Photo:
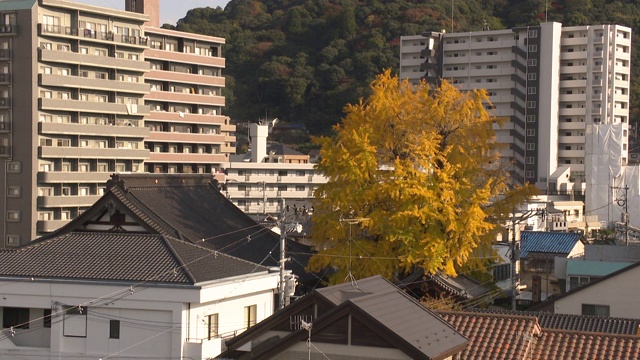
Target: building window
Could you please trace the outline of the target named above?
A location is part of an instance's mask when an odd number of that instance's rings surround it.
[[[493,275],[494,281],[498,281],[507,279],[511,278],[511,264],[506,263],[508,264],[502,264],[494,265],[493,270]]]
[[[610,312],[610,306],[606,305],[584,304],[582,304],[582,315],[606,316],[609,316]]]
[[[244,324],[246,328],[249,328],[256,325],[256,317],[257,305],[250,305],[252,306],[248,306],[244,307]]]
[[[527,93],[530,94],[536,94],[536,90],[538,90],[534,87],[528,87],[527,89]]]
[[[537,59],[529,59],[528,62],[528,66],[537,66]]]
[[[217,314],[210,314],[212,315],[207,315],[208,327],[208,338],[209,340],[218,336],[219,319],[219,315]]]
[[[527,129],[526,133],[528,137],[529,136],[535,136],[535,129]]]
[[[64,313],[63,326],[63,335],[70,337],[86,337],[87,308],[80,306],[73,306],[75,307],[66,308]]]
[[[20,241],[20,236],[18,235],[7,235],[7,237],[6,241],[8,245],[15,246],[19,245]]]
[[[591,279],[587,276],[570,276],[569,278],[569,282],[570,290],[581,286],[589,283]],[[583,304],[583,308],[584,310],[584,306]]]
[[[7,211],[7,220],[17,222],[15,221],[20,221],[20,211],[18,210],[11,210]]]
[[[44,309],[43,318],[43,327],[46,328],[51,328],[51,321],[52,313],[51,309]]]
[[[525,173],[525,177],[528,178],[534,178],[535,176],[535,172],[533,171],[526,171]]]
[[[535,150],[535,143],[527,143],[526,146],[526,150]]]
[[[529,30],[528,35],[529,38],[537,38],[538,36],[538,31],[536,30]]]
[[[527,104],[527,108],[536,108],[536,101],[528,101]]]
[[[296,185],[295,189],[297,190],[295,191],[305,191],[305,186],[303,185]]]
[[[16,161],[14,161],[8,163],[8,167],[7,171],[11,173],[20,173],[21,171],[21,163]]]
[[[12,327],[18,329],[29,329],[29,308],[25,308],[3,307],[3,328],[10,328]]]
[[[536,115],[527,115],[526,120],[528,122],[536,122]]]
[[[119,339],[120,337],[120,321],[118,320],[110,320],[109,325],[109,338],[112,339]]]
[[[528,73],[527,76],[527,80],[536,80],[537,78],[537,73]]]
[[[529,45],[528,47],[528,51],[531,52],[537,52],[537,45]]]
[[[8,187],[7,196],[10,197],[20,197],[21,193],[21,187],[19,186],[10,186]]]
[[[526,164],[535,164],[535,157],[527,157],[526,160]]]

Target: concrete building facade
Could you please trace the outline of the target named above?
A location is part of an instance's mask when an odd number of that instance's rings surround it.
[[[621,124],[623,128],[622,149],[617,155],[621,164],[626,164],[628,156],[629,83],[630,69],[631,29],[617,25],[604,25],[565,27],[558,23],[543,23],[539,25],[502,30],[491,30],[461,33],[427,32],[421,35],[402,36],[400,48],[400,78],[416,83],[422,79],[434,84],[444,78],[455,84],[462,90],[486,89],[491,101],[485,106],[494,115],[504,121],[504,126],[495,128],[498,141],[510,145],[503,153],[503,159],[509,165],[516,180],[534,184],[550,193],[566,192],[584,193],[586,173],[585,157],[589,154],[587,136],[590,127],[602,124]],[[568,168],[570,180],[562,179],[564,189],[557,185],[559,174],[566,175]]]
[[[83,212],[102,195],[103,185],[112,173],[161,172],[191,173],[215,172],[235,149],[235,128],[227,117],[222,116],[224,79],[221,73],[226,63],[220,52],[225,39],[158,29],[159,0],[126,2],[128,12],[58,0],[19,0],[0,3],[0,154],[5,163],[0,179],[0,195],[4,199],[0,225],[3,247],[19,245],[58,228]]]

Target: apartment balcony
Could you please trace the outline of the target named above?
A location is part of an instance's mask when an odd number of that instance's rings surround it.
[[[216,124],[224,126],[228,128],[227,131],[235,131],[235,125],[225,125],[225,121],[228,121],[227,116],[221,115],[209,115],[189,113],[184,113],[160,111],[151,111],[149,116],[146,119],[146,121],[157,121],[177,123],[200,124]]]
[[[558,143],[561,144],[584,144],[585,142],[585,136],[559,136]]]
[[[43,159],[52,158],[56,159],[61,158],[97,159],[117,159],[121,160],[125,159],[136,160],[146,160],[149,156],[149,150],[145,149],[107,148],[72,147],[62,147],[38,146],[38,156]]]
[[[58,25],[38,24],[38,35],[43,36],[54,36],[63,38],[89,40],[101,43],[110,44],[114,44],[114,43],[143,49],[148,48],[148,38],[139,36],[132,36],[115,34],[111,32],[98,32],[92,29],[78,28]]]
[[[3,24],[1,25],[0,26],[0,36],[16,36],[18,32],[18,25],[11,25]]]
[[[9,121],[0,121],[0,133],[7,133],[11,132],[12,128],[12,123]]]
[[[146,80],[166,81],[184,83],[204,85],[224,87],[225,85],[225,78],[221,76],[213,76],[169,71],[155,70],[151,70],[145,77]]]
[[[0,84],[6,85],[11,83],[11,74],[4,73],[0,73]]]
[[[0,49],[0,60],[11,60],[12,51],[9,49]]]
[[[559,130],[582,130],[586,129],[586,127],[585,122],[576,122],[578,121],[572,122],[566,122],[560,121],[558,124]]]
[[[0,109],[9,109],[11,106],[11,98],[9,97],[0,97]]]
[[[188,143],[211,144],[219,144],[225,142],[225,135],[221,134],[211,134],[191,133],[169,132],[155,132],[150,132],[148,138],[144,141],[165,142],[171,142]]]
[[[577,116],[582,115],[582,116],[586,115],[586,109],[584,108],[561,108],[558,110],[560,116]]]
[[[38,221],[37,222],[37,231],[40,233],[47,233],[52,232],[56,230],[69,223],[72,220],[40,220]]]
[[[586,86],[586,80],[561,80],[560,83],[560,88],[585,88]],[[600,84],[598,85],[601,85],[601,81],[600,79]]]
[[[580,45],[584,45],[588,44],[588,37],[584,36],[586,37],[576,37],[570,38],[566,37],[562,37],[561,41],[561,45],[563,46]]]
[[[38,196],[37,201],[38,207],[43,208],[70,207],[76,207],[91,206],[101,198],[101,195],[77,196],[64,196]]]
[[[74,123],[61,123],[39,122],[39,134],[81,135],[90,136],[106,136],[122,138],[124,137],[133,138],[145,138],[149,136],[150,132],[148,128],[144,127],[123,126],[105,125],[76,124]]]
[[[144,98],[148,101],[161,101],[175,103],[179,103],[196,104],[214,106],[225,106],[225,96],[206,95],[179,92],[157,91],[152,91]]]
[[[215,57],[192,54],[193,53],[183,53],[149,48],[145,50],[145,58],[148,60],[154,59],[179,63],[204,65],[207,66],[223,68],[225,67],[225,58],[219,57]]]
[[[105,67],[137,72],[149,72],[149,63],[141,60],[133,60],[111,57],[107,57],[76,53],[75,52],[51,50],[45,49],[40,49],[38,50],[40,61],[47,62],[57,62],[67,64],[73,64],[87,66],[94,66]]]
[[[585,156],[585,150],[558,150],[558,157],[561,158],[584,158]]]
[[[571,66],[561,66],[559,71],[563,74],[586,74],[587,72],[587,66],[585,65],[575,65]]]
[[[37,179],[39,183],[53,184],[60,183],[105,183],[113,172],[38,172]]]
[[[586,100],[586,94],[560,94],[559,99],[559,101],[564,102],[585,102]]]
[[[44,110],[71,111],[113,114],[120,115],[135,115],[144,116],[149,114],[149,106],[143,105],[131,105],[106,102],[91,102],[76,100],[67,100],[44,98],[39,98],[39,109]]]
[[[587,52],[585,51],[574,51],[572,52],[561,52],[561,60],[569,60],[582,59],[586,59],[587,57]]]
[[[226,154],[222,153],[218,154],[196,153],[175,153],[153,152],[149,154],[147,162],[158,163],[204,163],[208,164],[217,163],[228,162],[228,158]]]
[[[115,91],[119,94],[127,93],[142,94],[147,94],[150,88],[149,84],[142,82],[143,83],[126,82],[114,80],[75,76],[68,76],[48,74],[38,74],[40,86],[65,87],[76,89],[84,89],[110,91]]]

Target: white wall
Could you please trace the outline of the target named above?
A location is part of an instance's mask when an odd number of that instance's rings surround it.
[[[635,285],[640,274],[640,268],[635,268],[603,281],[589,286],[572,295],[567,296],[556,300],[554,312],[564,314],[581,314],[582,308],[582,304],[603,305],[610,306],[610,317],[640,318],[640,307],[638,307],[638,300],[640,297],[640,288]]]

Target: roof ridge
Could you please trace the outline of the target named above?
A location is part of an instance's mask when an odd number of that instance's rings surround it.
[[[460,310],[462,311],[450,310],[432,310],[437,313],[452,314],[464,315],[468,314],[474,316],[498,317],[503,318],[529,319],[536,320],[534,321],[538,322],[538,317],[534,315],[509,314],[484,312],[468,311]]]
[[[180,264],[179,268],[180,268],[184,271],[191,281],[195,284],[197,281],[194,276],[189,269],[187,263],[185,263],[181,256],[178,253],[178,252],[173,246],[170,242],[168,238],[163,234],[162,233],[161,238],[163,242],[167,247],[176,261]],[[176,270],[175,268],[174,271]]]
[[[225,253],[221,251],[205,247],[193,242],[182,239],[174,238],[170,236],[167,236],[167,240],[170,240],[180,242],[186,245],[201,249],[216,255],[217,256],[221,256],[225,257],[249,264],[254,265],[261,266],[266,269],[268,269],[268,267],[261,264],[257,263],[247,260]]]
[[[593,332],[582,330],[575,330],[557,329],[543,328],[542,333],[546,332],[561,333],[565,333],[579,335],[588,335],[608,337],[620,337],[634,339],[640,341],[640,337],[638,335],[632,334],[609,333],[599,332]]]

